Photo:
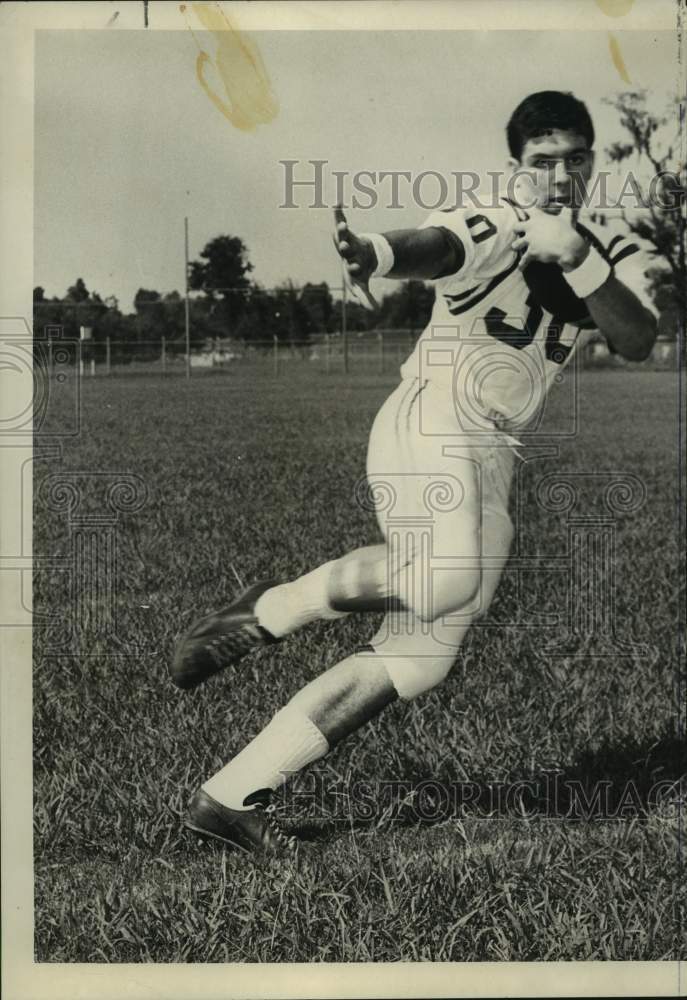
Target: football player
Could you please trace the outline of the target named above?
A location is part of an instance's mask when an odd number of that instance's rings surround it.
[[[401,371],[401,381],[379,410],[372,427],[367,462],[368,488],[384,541],[352,551],[291,582],[262,581],[249,588],[233,604],[200,620],[178,645],[170,674],[179,688],[192,688],[257,648],[281,641],[312,621],[384,610],[384,623],[367,646],[352,653],[301,689],[254,740],[194,794],[185,823],[191,830],[246,848],[276,852],[293,850],[295,841],[280,832],[269,809],[270,796],[289,776],[317,760],[396,699],[414,699],[438,685],[449,673],[471,622],[489,607],[508,557],[513,531],[507,505],[519,428],[532,424],[552,383],[593,329],[599,329],[612,349],[630,361],[646,359],[656,339],[656,317],[646,290],[647,259],[636,242],[580,220],[578,210],[593,168],[594,129],[586,107],[571,94],[549,91],[530,95],[515,110],[507,126],[511,169],[527,177],[517,199],[502,198],[491,208],[462,207],[433,213],[421,227],[378,234],[356,234],[338,209],[336,242],[351,281],[366,290],[370,277],[433,280],[437,295],[431,320]]]

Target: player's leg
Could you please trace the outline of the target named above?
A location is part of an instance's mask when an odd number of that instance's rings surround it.
[[[402,610],[388,615],[371,645],[344,659],[304,687],[237,756],[204,784],[191,803],[188,824],[198,832],[214,831],[214,835],[231,842],[248,839],[247,826],[255,845],[280,850],[280,834],[271,827],[256,826],[263,817],[256,817],[254,806],[261,796],[275,791],[297,772],[325,756],[337,744],[373,718],[398,697],[409,702],[440,684],[451,670],[470,623],[489,606],[506,561],[512,533],[509,521],[499,516],[489,528],[492,555],[481,577],[480,593],[466,606],[426,629],[426,622]]]
[[[487,511],[483,523],[482,535],[486,550],[481,560],[478,590],[469,602],[459,607],[450,608],[450,575],[441,581],[433,590],[434,608],[441,606],[444,612],[429,624],[418,617],[410,621],[404,613],[392,612],[386,616],[371,643],[378,660],[382,662],[398,696],[404,700],[412,700],[439,685],[447,676],[454,665],[463,641],[471,625],[489,609],[508,559],[513,533],[511,520],[501,512]]]
[[[297,693],[266,727],[235,759],[205,783],[200,794],[229,811],[229,817],[240,817],[263,789],[276,790],[289,776],[324,756],[334,745],[359,728],[398,697],[410,700],[438,685],[449,672],[471,621],[488,607],[506,561],[513,531],[502,501],[507,501],[507,473],[502,477],[503,495],[494,501],[489,478],[481,496],[479,521],[470,516],[473,504],[437,511],[435,536],[443,547],[477,533],[480,540],[481,561],[478,591],[468,603],[452,603],[451,593],[461,593],[460,577],[440,570],[441,581],[437,588],[423,587],[422,591],[439,594],[434,606],[455,612],[441,622],[435,619],[428,629],[428,616],[422,618],[402,609],[388,615],[369,649],[362,650],[337,664]],[[421,570],[427,580],[435,573],[430,562]],[[474,479],[467,478],[466,493],[470,493]],[[417,495],[410,495],[407,502],[418,505]],[[456,457],[451,455],[451,468],[455,472]],[[465,475],[475,467],[471,464],[465,468]]]
[[[228,764],[203,785],[204,790],[225,805],[237,810],[245,808],[244,800],[259,789],[267,788],[274,791],[291,775],[322,757],[342,739],[371,719],[398,696],[382,662],[366,647],[341,661],[307,684],[277,713],[263,730]]]
[[[397,694],[383,664],[375,662],[374,656],[355,654],[327,671],[297,694],[242,751],[200,788],[191,801],[185,822],[191,831],[251,850],[281,853],[294,849],[294,839],[285,837],[269,814],[271,794],[291,776],[326,755],[339,740],[380,712]]]
[[[508,558],[513,535],[512,523],[502,507],[485,506],[480,533],[483,550],[479,572],[479,588],[469,602],[451,606],[450,594],[443,592],[443,583],[439,588],[443,612],[430,622],[404,609],[389,612],[370,644],[331,668],[296,694],[289,704],[305,714],[325,736],[330,747],[355,731],[398,697],[409,700],[431,689],[444,679],[455,662],[460,647],[471,624],[487,611],[492,601]],[[446,518],[438,532],[440,539],[445,532],[461,534],[466,529],[462,518]],[[423,570],[428,578],[434,573],[429,563]]]
[[[441,434],[432,435],[433,441],[411,431],[399,443],[407,469],[396,489],[395,504],[382,510],[379,522],[387,541],[386,593],[400,597],[399,606],[388,613],[368,652],[363,651],[335,666],[296,695],[291,704],[298,705],[327,737],[330,745],[354,731],[396,697],[413,698],[438,684],[449,672],[470,624],[490,607],[509,554],[514,532],[507,508],[513,468],[513,453],[499,434],[468,446],[453,434],[448,445]],[[388,458],[380,452],[372,435],[367,471],[371,483],[382,481]],[[431,509],[431,532],[427,533],[428,489],[416,490],[418,474],[433,469],[428,479],[435,495]],[[440,414],[426,413],[428,429],[441,430],[445,415],[442,400],[432,400],[429,409],[440,407]],[[403,550],[405,542],[413,557],[406,560]],[[407,530],[397,531],[397,525],[405,523]],[[452,482],[451,497],[444,487]],[[414,431],[420,426],[416,413]]]
[[[350,612],[375,612],[397,607],[425,613],[421,596],[414,591],[403,592],[402,580],[412,580],[412,574],[404,573],[404,566],[415,557],[411,550],[399,561],[395,554],[390,561],[388,548],[384,543],[363,547],[327,563],[289,583],[262,582],[253,586],[228,607],[202,618],[178,644],[171,668],[172,680],[181,688],[192,688],[257,647],[269,645],[314,620],[334,619]],[[375,456],[376,468],[386,476],[403,477],[404,470],[412,467],[413,456],[409,451],[407,440],[413,403],[420,390],[416,379],[400,384],[383,405],[374,422],[370,442],[370,455]],[[470,582],[467,571],[461,575],[465,583]],[[390,569],[390,562],[395,560],[395,568]]]

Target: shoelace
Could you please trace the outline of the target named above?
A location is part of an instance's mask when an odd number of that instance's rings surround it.
[[[268,828],[279,844],[291,852],[294,852],[296,848],[296,837],[292,835],[288,836],[284,833],[280,826],[276,816],[276,806],[273,802],[268,805],[263,807],[258,807],[263,811]]]
[[[237,630],[210,638],[205,645],[212,658],[218,666],[223,666],[226,661],[230,661],[236,654],[243,654],[259,643],[258,639],[240,630]]]

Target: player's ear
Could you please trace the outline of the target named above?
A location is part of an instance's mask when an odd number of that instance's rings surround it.
[[[521,168],[521,162],[512,156],[507,159],[506,163],[509,174],[513,174]]]

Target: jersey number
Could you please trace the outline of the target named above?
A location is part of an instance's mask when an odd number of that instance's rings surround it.
[[[475,244],[479,243],[493,236],[497,233],[497,229],[491,221],[486,216],[478,214],[465,220],[472,239]]]
[[[530,293],[525,304],[528,308],[528,313],[522,328],[514,327],[505,321],[507,314],[496,307],[491,307],[483,319],[489,334],[512,348],[520,350],[530,345],[536,336],[543,319],[543,310]],[[572,347],[561,342],[559,338],[565,324],[563,320],[554,316],[546,329],[545,350],[546,359],[557,364],[563,364],[567,359]]]
[[[528,313],[522,328],[515,327],[505,322],[507,314],[496,307],[492,307],[483,318],[488,333],[512,348],[520,350],[530,345],[534,339],[543,319],[543,310],[530,293],[525,304],[528,309]],[[554,316],[546,329],[545,350],[546,359],[557,364],[563,364],[567,359],[572,347],[558,340],[566,321]],[[486,216],[477,214],[466,221],[474,244],[482,242],[497,233],[497,229]]]

